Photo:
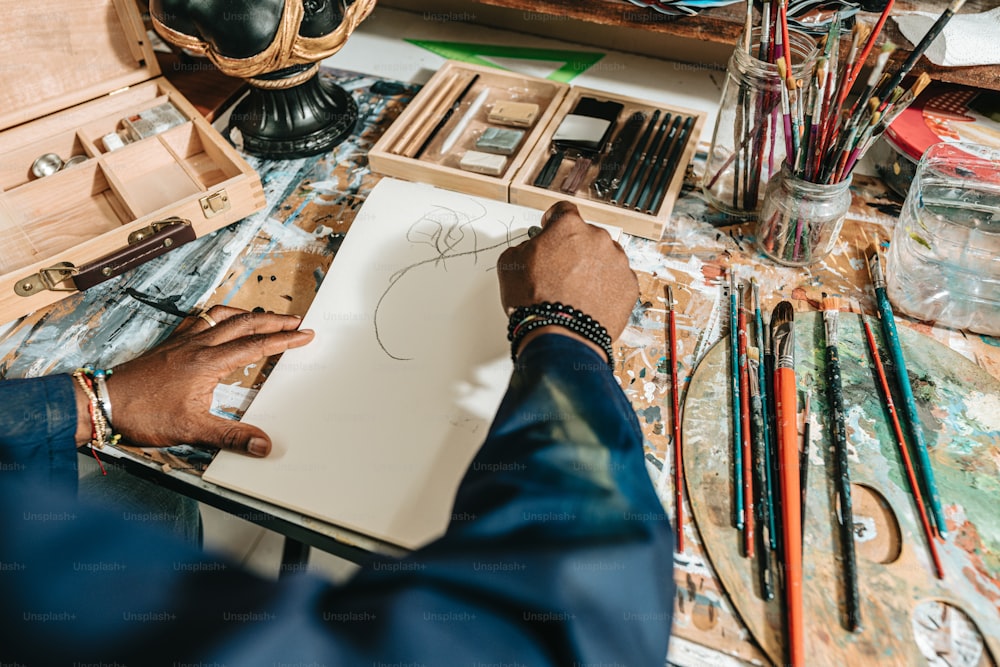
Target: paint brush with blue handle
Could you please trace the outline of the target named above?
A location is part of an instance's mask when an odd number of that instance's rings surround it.
[[[743,448],[741,425],[742,427],[739,361],[737,288],[735,272],[731,266],[730,271],[730,291],[729,295],[730,311],[731,391],[732,401],[732,441],[734,481],[734,524],[737,530],[742,531],[744,527],[744,499],[743,462],[742,458]]]
[[[906,365],[895,324],[893,312],[886,291],[886,283],[878,249],[872,244],[867,250],[867,265],[875,292],[879,315],[886,346],[892,359],[898,388],[903,399],[903,412],[911,437],[911,442],[916,455],[917,467],[937,532],[943,538],[946,534],[946,525],[942,511],[940,498],[936,485]]]

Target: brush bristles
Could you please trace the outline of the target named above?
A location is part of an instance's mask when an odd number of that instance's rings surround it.
[[[824,292],[821,302],[821,310],[826,311],[839,311],[841,308],[841,297],[835,295],[833,296],[828,296]]]
[[[828,296],[824,292],[821,305],[827,345],[837,345],[838,318],[841,300],[839,296]]]

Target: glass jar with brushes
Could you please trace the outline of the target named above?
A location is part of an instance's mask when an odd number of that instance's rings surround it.
[[[782,82],[778,66],[767,61],[761,28],[752,28],[748,51],[745,38],[741,38],[730,59],[702,184],[703,194],[710,205],[724,212],[743,217],[753,217],[760,207],[762,190],[780,169],[786,153],[781,101]],[[789,30],[793,78],[801,81],[813,70],[818,52],[812,36],[793,30]]]
[[[804,266],[820,260],[833,249],[842,227],[852,200],[850,190],[851,176],[834,183],[815,183],[795,175],[784,164],[778,175],[768,183],[764,193],[756,231],[756,237],[759,248],[771,260],[788,266]]]

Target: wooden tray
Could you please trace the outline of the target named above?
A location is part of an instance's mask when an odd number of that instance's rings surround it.
[[[658,241],[663,235],[675,202],[680,192],[686,170],[694,154],[705,118],[703,113],[679,107],[670,107],[643,100],[585,88],[573,88],[563,100],[548,131],[534,147],[516,176],[510,188],[510,202],[541,209],[547,208],[558,200],[569,198],[577,205],[584,217],[590,221],[620,226],[627,233]],[[663,193],[655,210],[643,210],[611,204],[609,199],[600,198],[593,189],[584,185],[571,196],[554,189],[544,189],[533,185],[536,176],[550,155],[550,138],[558,125],[584,95],[603,101],[614,101],[623,104],[616,133],[627,118],[638,112],[644,113],[650,123],[655,110],[660,110],[661,116],[652,136],[655,137],[660,122],[669,114],[671,123],[680,116],[682,121],[672,142],[684,141],[676,146],[672,143],[667,146],[667,155],[674,150],[678,151],[676,166],[662,187]],[[552,184],[559,184],[572,167],[572,162],[565,159]],[[584,179],[584,184],[592,183],[600,170],[600,160],[595,160]],[[694,119],[683,138],[680,131],[686,118]],[[656,176],[655,171],[647,176]],[[653,151],[654,159],[658,151]]]
[[[560,200],[572,200],[589,220],[622,227],[627,233],[660,240],[683,182],[685,170],[692,159],[705,117],[703,113],[601,91],[572,87],[552,81],[448,60],[431,79],[369,153],[371,168],[381,173],[472,194],[543,209]],[[600,159],[595,159],[578,189],[567,194],[558,188],[574,163],[567,155],[549,188],[535,187],[534,181],[551,153],[551,139],[561,122],[584,96],[623,104],[614,128],[615,135],[635,112],[643,112],[648,119],[654,111],[693,119],[684,141],[678,145],[677,166],[663,187],[664,193],[653,212],[612,205],[590,187],[600,170]],[[474,148],[476,139],[489,127],[503,127],[489,121],[489,109],[500,100],[535,102],[541,108],[538,117],[499,175],[484,175],[460,169],[459,163],[465,151]],[[483,90],[489,91],[481,108],[471,115],[450,150],[442,151],[443,145]],[[457,100],[455,111],[440,124]],[[475,75],[477,79],[465,89]]]
[[[78,280],[80,269],[100,265],[97,277],[108,279],[181,243],[243,218],[265,205],[259,176],[177,90],[161,76],[134,3],[129,0],[92,0],[80,4],[61,0],[47,5],[44,12],[13,0],[0,0],[9,32],[0,48],[0,128],[0,319],[4,322],[49,304],[94,282]],[[104,147],[102,137],[121,128],[122,119],[169,101],[188,121],[110,152]],[[36,157],[53,152],[65,161],[72,156],[86,156],[81,163],[39,178],[31,172]],[[184,234],[162,235],[163,228],[186,226]],[[110,261],[128,250],[130,261]]]
[[[486,67],[448,61],[434,75],[409,104],[369,153],[371,169],[383,174],[507,202],[510,183],[534,144],[540,140],[568,88],[565,84]],[[465,151],[474,148],[475,139],[490,125],[488,115],[493,106],[502,99],[538,104],[539,113],[532,126],[526,129],[518,150],[509,157],[502,173],[496,177],[462,170],[458,164]],[[463,117],[470,111],[475,100],[484,90],[488,91],[484,103],[463,124]],[[465,124],[450,150],[443,153],[442,149],[451,133]],[[443,125],[436,127],[456,101],[458,106]],[[428,142],[424,150],[419,152],[424,142]]]

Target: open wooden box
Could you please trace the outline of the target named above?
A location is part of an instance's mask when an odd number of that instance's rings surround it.
[[[470,194],[507,201],[510,182],[528,154],[528,149],[539,140],[569,87],[565,84],[496,69],[448,60],[432,77],[369,152],[370,167],[380,173]],[[529,127],[520,127],[525,133],[516,152],[508,158],[502,172],[495,176],[463,170],[459,166],[462,155],[474,147],[475,141],[490,124],[489,117],[491,111],[501,100],[538,105],[538,114]],[[449,138],[457,131],[453,145],[448,148]],[[476,109],[475,101],[484,94],[483,100]]]
[[[380,173],[544,210],[557,201],[567,199],[576,203],[587,220],[621,227],[626,233],[660,240],[683,182],[684,174],[696,148],[705,119],[704,113],[600,91],[580,88],[520,74],[448,61],[430,80],[368,154],[371,167]],[[643,114],[643,132],[637,133],[625,152],[626,158],[636,153],[635,176],[643,175],[638,191],[650,190],[643,207],[636,206],[642,199],[638,194],[630,207],[624,201],[611,205],[610,192],[600,196],[592,186],[609,154],[607,149],[594,158],[576,187],[567,192],[559,188],[576,164],[570,150],[547,188],[533,185],[553,151],[552,137],[560,125],[584,97],[622,105],[611,128],[609,148],[634,113]],[[459,162],[488,128],[499,126],[490,120],[490,111],[505,100],[533,102],[539,105],[539,114],[499,174],[489,175],[460,169]],[[643,171],[644,152],[639,148],[646,123],[652,123],[654,111],[659,113],[651,138],[648,164]],[[677,121],[673,135],[656,133],[668,113],[670,122]],[[674,168],[660,170],[656,164],[665,165],[672,156]],[[652,139],[673,137],[669,142],[654,143]],[[454,132],[456,139],[450,146],[443,146]],[[479,107],[476,102],[482,92],[487,90]]]
[[[181,94],[159,75],[157,63],[133,0],[58,1],[35,5],[14,0],[0,0],[7,30],[0,44],[0,211],[0,323],[57,301],[68,293],[114,277],[177,246],[249,215],[266,204],[258,175]],[[110,151],[101,138],[122,128],[122,120],[166,103],[172,104],[187,121]],[[76,155],[81,162],[40,177],[33,174],[33,162],[45,154],[55,154],[65,161]]]

